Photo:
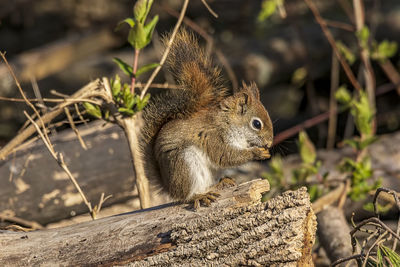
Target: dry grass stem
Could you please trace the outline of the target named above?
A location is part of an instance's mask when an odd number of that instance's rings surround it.
[[[71,127],[75,133],[81,145],[84,150],[87,150],[87,147],[78,130],[75,125],[74,121],[68,108],[66,107],[65,106],[64,110]]]
[[[208,4],[206,1],[207,0],[201,0],[201,1],[211,14],[216,18],[218,18],[218,14],[214,11],[212,9]]]
[[[59,165],[64,171],[70,179],[78,191],[85,204],[88,208],[92,219],[96,219],[96,215],[93,211],[91,204],[87,199],[81,188],[74,177],[65,163],[63,156],[63,154],[55,151],[53,146],[49,140],[45,138],[45,136],[36,122],[24,111],[24,114],[31,123],[33,124],[45,145],[48,150],[53,158],[54,158]]]

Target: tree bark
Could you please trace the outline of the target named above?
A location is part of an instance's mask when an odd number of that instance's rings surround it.
[[[257,266],[312,266],[311,252],[316,230],[315,216],[312,210],[305,187],[295,191],[289,191],[265,203],[261,203],[261,194],[270,189],[267,180],[255,180],[235,187],[228,188],[221,192],[221,197],[208,208],[201,208],[196,212],[192,211],[187,204],[169,204],[144,210],[119,215],[62,228],[20,233],[5,231],[0,231],[0,242],[1,252],[0,265],[5,266],[17,263],[21,266],[36,265],[102,265],[129,264],[129,266],[171,266],[238,265],[242,264]]]

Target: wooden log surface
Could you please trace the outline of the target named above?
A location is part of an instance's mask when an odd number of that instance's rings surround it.
[[[0,231],[0,265],[5,266],[18,263],[19,266],[46,265],[52,266],[57,265],[67,266],[84,265],[104,265],[127,264],[131,266],[172,266],[236,265],[243,264],[257,266],[307,266],[312,263],[311,252],[316,230],[316,222],[305,187],[295,191],[289,191],[264,203],[260,202],[262,193],[270,189],[267,180],[255,180],[221,191],[221,197],[210,207],[203,207],[195,212],[189,208],[187,204],[170,204],[74,225],[63,228],[25,232]]]
[[[67,176],[50,155],[41,140],[37,140],[33,144],[0,162],[0,214],[36,221],[41,224],[45,224],[87,212],[88,210],[77,191]],[[93,205],[97,204],[102,193],[113,196],[105,202],[105,206],[122,202],[137,197],[135,190],[135,178],[126,141],[121,130],[116,126],[107,126],[103,127],[103,123],[94,123],[80,128],[80,132],[89,150],[82,149],[73,131],[64,131],[51,138],[56,150],[63,153],[66,163],[77,180],[88,199]]]

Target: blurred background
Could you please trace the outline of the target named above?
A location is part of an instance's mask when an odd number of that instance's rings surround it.
[[[310,11],[302,0],[286,0],[283,10],[262,18],[262,1],[208,0],[209,5],[218,15],[217,19],[205,8],[201,1],[190,1],[184,24],[198,32],[200,40],[214,56],[216,62],[222,66],[226,76],[234,86],[242,81],[255,81],[261,90],[263,102],[269,111],[277,134],[329,110],[332,69],[332,50]],[[112,77],[121,72],[112,60],[116,56],[128,62],[133,62],[133,53],[126,41],[127,27],[114,31],[118,22],[131,15],[134,1],[122,0],[67,0],[63,1],[45,0],[0,0],[0,50],[5,52],[25,91],[31,97],[55,97],[50,93],[52,89],[62,94],[71,94],[90,81],[103,76]],[[351,67],[362,83],[362,76],[359,70],[360,62],[352,19],[350,1],[314,0],[323,17],[332,22],[329,26],[335,38],[343,43],[354,57]],[[371,61],[376,77],[377,133],[382,134],[397,131],[400,127],[400,96],[378,62]],[[373,38],[378,42],[385,40],[400,42],[400,2],[396,0],[375,1],[367,0],[365,4],[365,17]],[[159,0],[154,3],[150,17],[157,13],[160,17],[153,42],[140,54],[139,65],[158,61],[163,51],[158,38],[172,29],[183,1],[171,0]],[[0,101],[0,146],[4,144],[14,136],[26,119],[20,110],[27,108],[24,103]],[[0,63],[0,96],[21,98],[5,65]],[[338,126],[334,143],[356,133],[346,111],[338,116]],[[326,147],[328,126],[326,121],[308,130],[310,136],[318,148]],[[285,154],[296,152],[296,147],[292,139],[287,139],[276,148],[278,152]],[[173,82],[170,74],[161,71],[155,82]],[[352,87],[341,69],[339,75],[339,85],[347,84],[349,89]],[[399,70],[399,52],[389,59],[395,69]],[[149,75],[143,75],[140,80],[145,82]],[[43,108],[52,107],[47,102]]]

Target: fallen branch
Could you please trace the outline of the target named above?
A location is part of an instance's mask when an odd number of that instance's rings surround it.
[[[75,225],[63,228],[23,233],[17,233],[5,231],[0,232],[0,245],[2,249],[1,266],[18,263],[28,263],[32,265],[114,265],[131,263],[131,266],[163,266],[172,264],[185,266],[214,265],[225,264],[229,265],[308,266],[312,263],[311,254],[316,227],[315,220],[305,188],[293,192],[289,191],[264,203],[260,202],[261,194],[269,189],[267,180],[255,180],[223,191],[219,199],[208,208],[201,208],[196,212],[186,208],[187,204],[178,205],[170,204]]]

